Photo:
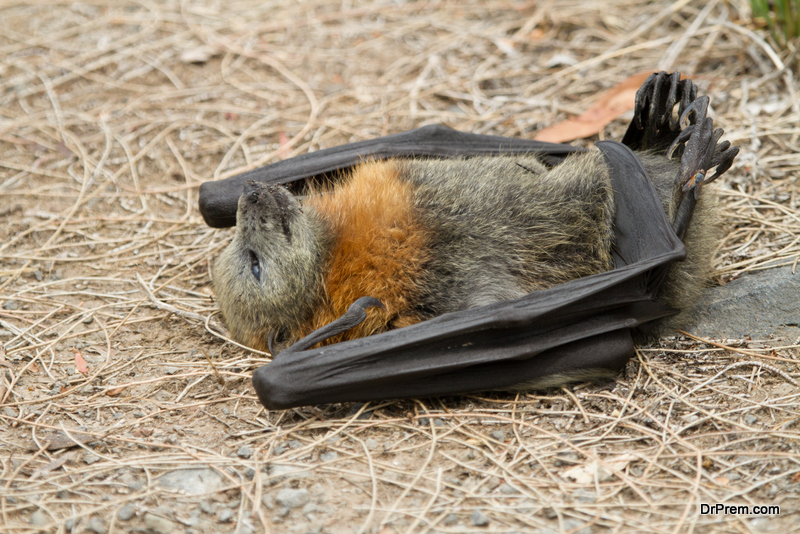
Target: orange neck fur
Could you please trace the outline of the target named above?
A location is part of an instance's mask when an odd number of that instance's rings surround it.
[[[427,247],[428,237],[415,216],[412,186],[400,178],[402,162],[389,160],[377,162],[367,162],[355,168],[351,177],[331,192],[311,195],[305,202],[306,207],[315,211],[328,224],[334,239],[331,250],[325,282],[323,301],[309,322],[294,335],[303,336],[327,324],[344,314],[349,306],[360,297],[369,296],[379,299],[386,306],[386,310],[370,309],[366,320],[359,326],[329,341],[333,342],[365,336],[395,327],[406,326],[422,320],[413,308],[424,266],[430,255]]]

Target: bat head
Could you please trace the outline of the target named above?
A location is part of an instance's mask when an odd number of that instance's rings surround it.
[[[238,203],[236,234],[232,241],[216,260],[212,272],[215,291],[222,313],[234,339],[252,347],[266,350],[268,334],[273,330],[279,338],[296,329],[310,314],[319,295],[322,283],[321,273],[325,247],[325,229],[313,214],[304,212],[298,200],[284,187],[252,181],[247,182]]]

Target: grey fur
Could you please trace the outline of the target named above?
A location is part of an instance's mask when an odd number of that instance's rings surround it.
[[[329,233],[323,223],[312,213],[305,213],[296,198],[284,188],[251,181],[239,201],[235,237],[214,263],[212,273],[215,290],[224,317],[234,339],[251,346],[263,345],[271,331],[286,333],[305,320],[312,312],[320,297],[325,267],[324,262],[329,243]],[[258,257],[261,274],[260,279],[252,273],[250,251]]]

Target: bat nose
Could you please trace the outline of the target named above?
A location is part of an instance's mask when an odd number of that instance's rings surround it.
[[[243,193],[248,200],[253,203],[257,203],[260,197],[260,195],[263,185],[253,180],[248,180],[245,184],[244,188]]]

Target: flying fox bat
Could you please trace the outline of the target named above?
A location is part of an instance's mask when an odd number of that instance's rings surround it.
[[[634,117],[621,143],[603,140],[594,150],[528,140],[470,134],[437,125],[323,150],[289,159],[222,181],[204,183],[200,189],[200,211],[210,227],[238,226],[233,241],[214,263],[212,277],[223,317],[234,338],[255,348],[272,350],[274,360],[256,370],[252,379],[260,401],[270,410],[321,403],[446,395],[497,389],[538,388],[615,374],[634,353],[634,333],[650,330],[689,306],[701,286],[713,246],[713,210],[700,188],[730,168],[738,149],[725,142],[707,114],[708,96],[699,97],[692,82],[664,72],[651,75],[637,93]],[[289,347],[276,354],[272,342]],[[287,187],[306,193],[300,200]]]

